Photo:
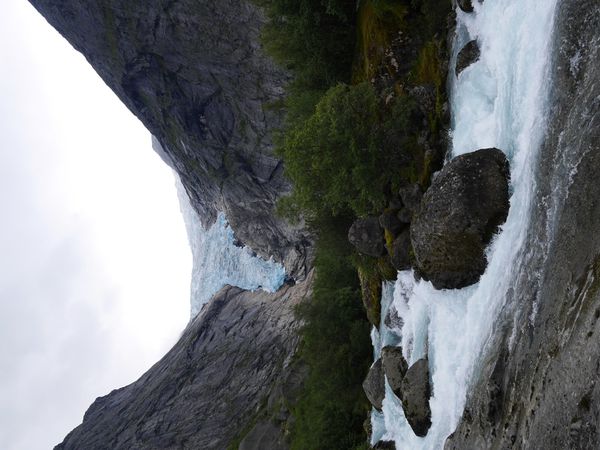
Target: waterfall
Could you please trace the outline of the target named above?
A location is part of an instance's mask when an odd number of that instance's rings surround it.
[[[395,441],[396,448],[410,450],[443,448],[445,440],[455,429],[463,412],[469,388],[477,376],[488,341],[494,332],[494,326],[505,302],[521,258],[530,220],[535,182],[534,176],[539,150],[543,141],[548,113],[549,75],[551,56],[551,41],[556,0],[486,0],[482,3],[474,2],[474,13],[467,14],[457,9],[457,29],[452,60],[466,42],[477,38],[481,49],[480,60],[463,71],[457,80],[451,69],[452,157],[482,148],[496,147],[504,151],[511,164],[511,204],[508,219],[488,248],[488,267],[478,284],[459,290],[435,290],[428,281],[415,282],[411,272],[401,272],[392,290],[392,305],[402,320],[401,329],[395,330],[409,365],[427,354],[432,384],[431,410],[433,424],[424,438],[417,437],[405,419],[400,402],[387,385],[382,413],[372,412],[373,433],[372,444],[381,439]],[[379,331],[373,333],[376,357],[385,343],[384,337],[391,332],[382,320]]]
[[[234,234],[223,213],[219,214],[215,223],[208,230],[203,226],[198,215],[191,205],[187,193],[176,174],[177,188],[181,211],[183,216],[187,231],[193,259],[193,265],[191,281],[191,320],[199,313],[203,305],[217,292],[226,285],[231,285],[247,290],[263,289],[268,292],[276,292],[285,280],[285,268],[280,264],[275,262],[271,259],[267,261],[259,257],[249,248],[236,245]]]

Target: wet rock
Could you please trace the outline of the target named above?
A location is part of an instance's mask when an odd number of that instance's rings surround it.
[[[358,218],[352,225],[348,233],[348,239],[357,249],[361,253],[370,256],[379,257],[385,254],[384,230],[382,228],[377,217]]]
[[[472,0],[457,0],[458,5],[461,10],[468,13],[473,12],[473,4]]]
[[[380,411],[382,410],[382,404],[385,394],[385,382],[381,357],[370,368],[366,378],[363,383],[363,389],[368,399],[375,408]]]
[[[471,40],[461,49],[457,56],[455,72],[457,76],[465,69],[471,65],[479,60],[480,56],[480,49],[477,40]]]
[[[409,230],[404,231],[393,242],[390,251],[390,259],[393,266],[398,271],[411,269],[411,260],[410,256],[411,252],[411,239]]]
[[[401,399],[404,412],[407,420],[416,435],[422,437],[426,435],[431,425],[431,412],[429,404],[430,394],[430,388],[428,362],[427,358],[423,358],[414,363],[407,371],[402,381],[401,394]]]
[[[500,150],[492,148],[480,150],[456,157],[441,170],[424,196],[420,213],[413,220],[410,231],[413,249],[418,271],[423,278],[430,280],[437,289],[461,288],[476,283],[484,271],[487,264],[485,248],[498,228],[506,219],[509,207],[509,195],[508,191],[509,173],[508,161]]]
[[[388,312],[384,320],[384,324],[390,329],[395,330],[401,330],[404,324],[403,320],[396,309],[392,304],[388,310]]]
[[[395,236],[404,228],[406,227],[406,223],[404,223],[400,220],[398,216],[399,210],[395,209],[387,208],[379,217],[379,222],[382,228],[387,230]]]
[[[373,448],[373,449],[382,450],[396,450],[396,446],[394,441],[379,441]]]
[[[402,201],[407,210],[412,214],[416,214],[419,210],[421,202],[423,196],[423,192],[419,184],[415,183],[410,185],[403,187],[399,189],[399,194]]]
[[[396,396],[401,397],[402,382],[408,369],[408,364],[402,354],[402,347],[397,347],[389,346],[382,349],[381,360],[382,360],[383,368],[389,384]]]

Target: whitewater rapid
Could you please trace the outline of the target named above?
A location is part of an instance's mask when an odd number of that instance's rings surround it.
[[[182,214],[185,222],[189,243],[192,251],[193,265],[191,281],[190,308],[190,319],[194,318],[215,293],[225,286],[229,285],[248,290],[262,289],[268,292],[276,292],[284,282],[286,274],[283,266],[271,260],[265,260],[259,257],[249,248],[237,245],[234,234],[223,213],[219,214],[215,223],[209,229],[203,226],[197,213],[192,207],[187,193],[176,174],[177,190]]]
[[[432,387],[431,405],[432,425],[426,437],[420,438],[415,435],[404,417],[401,405],[387,384],[382,413],[372,412],[373,444],[380,440],[394,440],[399,450],[443,449],[445,440],[455,429],[463,412],[469,388],[477,376],[488,341],[494,333],[494,327],[507,296],[524,251],[523,245],[529,226],[535,182],[534,174],[539,150],[543,141],[548,113],[549,73],[551,58],[550,44],[557,0],[486,0],[481,4],[474,0],[475,13],[467,14],[457,9],[457,29],[451,66],[463,45],[472,39],[478,39],[481,50],[480,60],[463,71],[457,80],[452,69],[450,79],[452,121],[451,157],[483,148],[496,147],[504,151],[511,164],[511,204],[508,218],[488,249],[488,268],[477,284],[460,290],[435,290],[429,282],[415,282],[411,271],[400,272],[395,285],[384,285],[382,300],[382,321],[379,330],[373,330],[374,355],[377,359],[384,345],[401,345],[409,365],[424,357],[428,356]],[[390,307],[396,309],[403,322],[401,329],[388,329],[384,323],[385,314]]]

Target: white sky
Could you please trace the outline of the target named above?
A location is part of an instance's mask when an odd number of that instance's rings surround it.
[[[0,414],[0,450],[34,450],[51,448],[82,420],[84,412],[96,397],[134,381],[173,345],[188,321],[191,256],[176,196],[173,174],[152,150],[149,133],[105,85],[83,58],[24,0],[3,0],[0,21]]]

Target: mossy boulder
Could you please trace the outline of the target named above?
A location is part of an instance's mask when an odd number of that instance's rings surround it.
[[[409,229],[397,236],[394,240],[389,250],[391,263],[395,269],[399,271],[411,269],[411,239]]]
[[[498,228],[506,219],[509,207],[509,164],[503,153],[498,149],[490,148],[459,156],[446,165],[435,178],[423,198],[420,211],[414,218],[410,230],[412,245],[418,271],[423,278],[430,281],[438,289],[460,288],[476,283],[485,270],[487,264],[485,248]]]
[[[421,437],[425,437],[431,425],[431,410],[429,405],[429,401],[431,393],[429,377],[428,358],[423,358],[414,363],[407,371],[402,381],[401,392],[401,400],[406,419],[416,435]]]

